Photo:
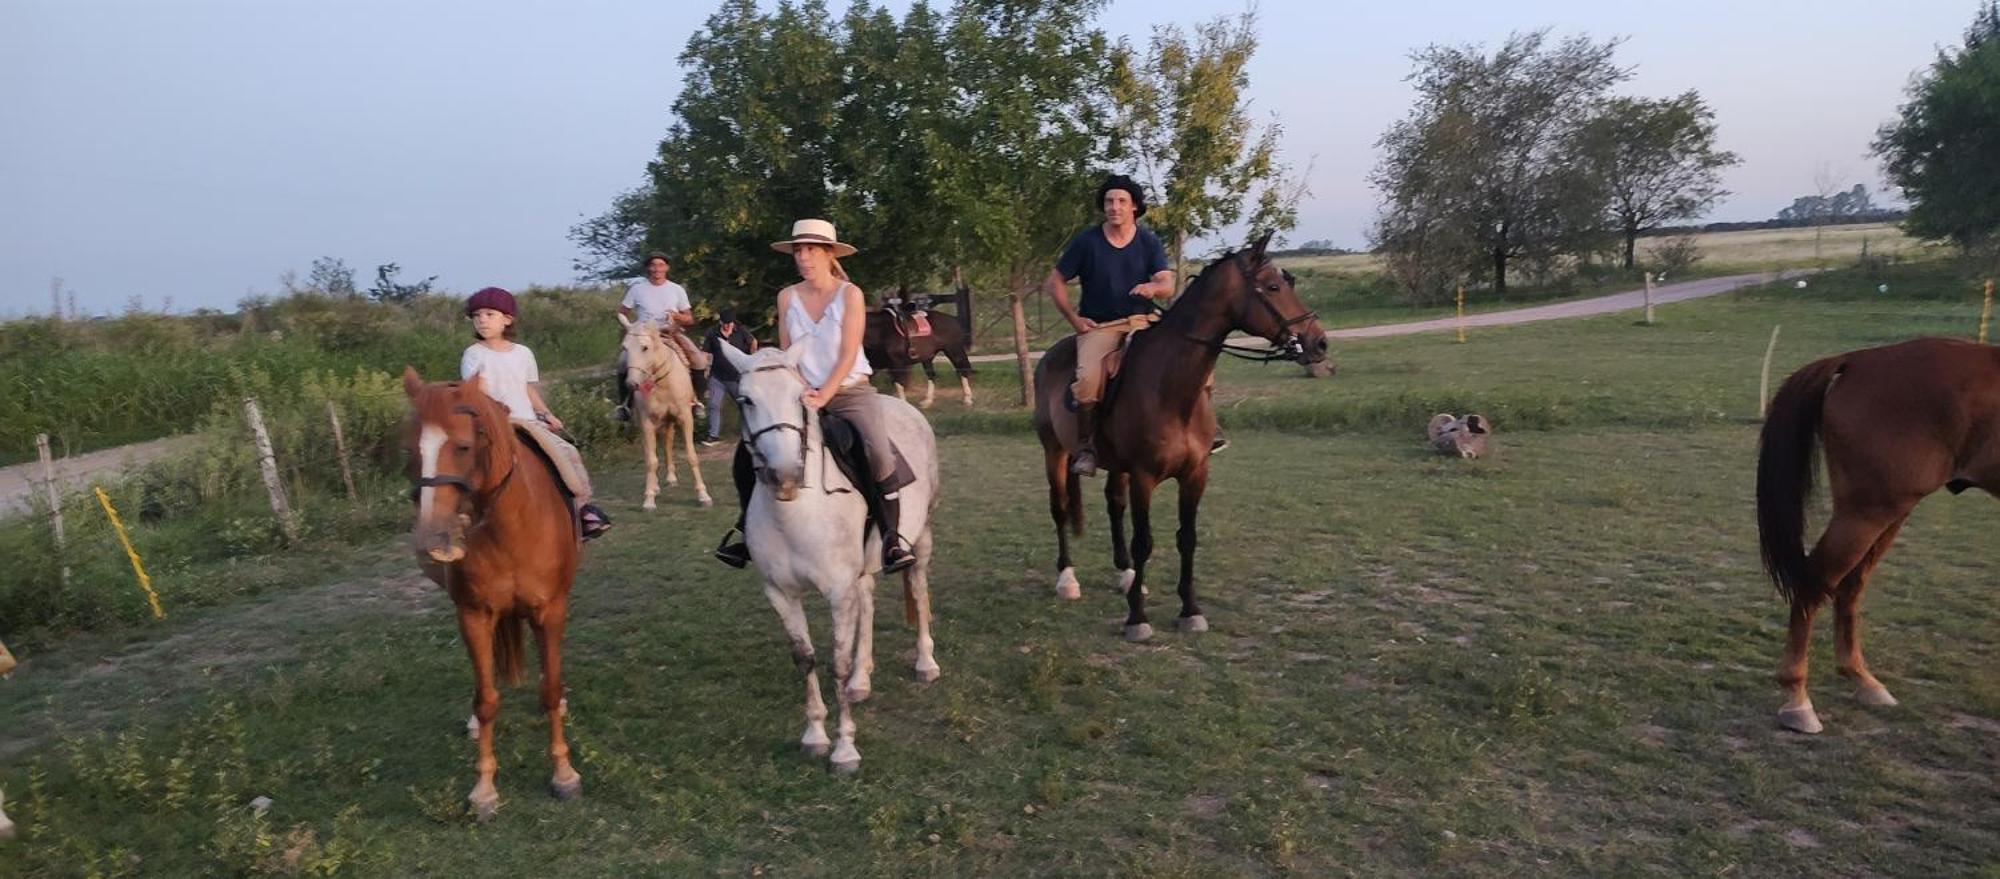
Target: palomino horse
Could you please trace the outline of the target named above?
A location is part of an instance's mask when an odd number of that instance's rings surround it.
[[[751,356],[724,342],[721,351],[742,376],[737,389],[744,433],[758,464],[758,478],[746,512],[745,538],[764,581],[765,595],[781,618],[790,638],[793,661],[806,686],[806,728],[800,744],[813,757],[827,756],[830,744],[825,728],[826,711],[815,670],[815,655],[801,599],[811,589],[827,597],[833,616],[833,673],[840,713],[837,742],[831,743],[831,764],[837,772],[852,773],[859,765],[852,705],[869,697],[873,657],[874,573],[881,568],[880,534],[866,527],[867,505],[856,488],[833,463],[821,439],[819,418],[801,402],[808,385],[797,370],[803,347],[785,351],[768,347]],[[913,408],[897,400],[887,420],[892,439],[917,478],[901,490],[901,534],[911,537],[916,563],[904,572],[905,618],[917,628],[915,673],[922,682],[936,681],[940,673],[931,638],[928,570],[934,548],[930,521],[936,506],[939,483],[935,440],[927,421]]]
[[[678,425],[682,437],[685,456],[695,484],[697,502],[704,508],[713,504],[702,477],[694,441],[695,421],[692,410],[695,397],[688,367],[671,343],[662,338],[660,326],[652,321],[633,322],[622,314],[617,317],[626,330],[622,343],[626,360],[627,382],[633,388],[634,412],[638,416],[646,465],[646,479],[642,508],[653,511],[659,489],[658,468],[661,447],[666,459],[666,482],[669,487],[679,484],[672,451],[673,430]]]
[[[459,628],[474,669],[474,716],[478,738],[477,782],[468,799],[479,820],[489,820],[499,808],[493,740],[499,697],[495,676],[503,676],[510,685],[520,683],[524,623],[535,631],[542,661],[541,706],[549,721],[553,795],[566,800],[581,794],[581,778],[571,765],[563,730],[563,689],[560,655],[571,589],[582,551],[572,505],[553,467],[532,444],[518,438],[504,406],[488,397],[475,382],[425,383],[412,368],[402,378],[413,408],[405,444],[417,505],[413,544],[424,573],[445,588],[456,606]]]
[[[1114,557],[1128,603],[1125,637],[1133,642],[1149,639],[1153,633],[1145,609],[1145,570],[1153,548],[1149,507],[1154,489],[1167,478],[1179,480],[1180,629],[1205,632],[1208,624],[1195,599],[1193,580],[1197,512],[1208,479],[1208,461],[1216,424],[1205,385],[1230,332],[1242,330],[1264,338],[1275,347],[1264,357],[1316,364],[1326,361],[1327,342],[1315,316],[1295,295],[1290,278],[1267,258],[1268,232],[1249,251],[1230,252],[1206,267],[1156,325],[1135,335],[1125,350],[1121,372],[1099,408],[1095,450],[1108,475],[1105,493],[1111,524]],[[1070,556],[1069,532],[1082,533],[1081,482],[1068,471],[1076,418],[1065,402],[1076,359],[1074,336],[1053,344],[1037,366],[1035,424],[1044,449],[1051,512],[1058,538],[1058,596],[1073,600],[1081,594]],[[1135,536],[1128,556],[1123,521],[1129,498]]]
[[[927,317],[930,332],[926,335],[908,336],[910,317],[892,313],[890,305],[870,310],[866,318],[863,342],[864,353],[872,365],[889,373],[898,398],[905,398],[912,365],[921,365],[928,383],[920,406],[927,409],[933,404],[936,390],[934,360],[941,352],[952,363],[958,375],[965,405],[970,406],[974,400],[969,380],[974,371],[969,355],[972,339],[969,289],[961,286],[956,295],[957,315],[928,310]]]
[[[1757,471],[1757,518],[1762,556],[1773,581],[1790,606],[1788,639],[1777,677],[1789,697],[1777,716],[1782,727],[1813,734],[1823,729],[1807,694],[1807,653],[1814,616],[1829,596],[1835,601],[1835,659],[1840,673],[1856,682],[1856,698],[1865,705],[1892,706],[1897,703],[1863,660],[1858,623],[1859,604],[1871,573],[1918,502],[1941,487],[1956,493],[1975,487],[2000,495],[2000,348],[1933,337],[1818,359],[1797,371],[1778,389],[1762,430]],[[1824,446],[1832,498],[1831,519],[1809,555],[1804,549],[1805,505],[1816,476],[1815,441]]]

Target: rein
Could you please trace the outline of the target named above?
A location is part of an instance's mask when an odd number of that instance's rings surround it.
[[[801,420],[797,422],[778,421],[754,431],[745,430],[743,436],[749,447],[754,460],[761,463],[754,467],[761,475],[770,472],[756,441],[770,433],[789,430],[797,433],[800,438],[801,489],[812,488],[808,466],[812,453],[810,425],[816,421],[814,410],[800,401]],[[852,490],[825,487],[825,468],[826,444],[821,443],[821,492],[826,495],[846,493]],[[755,367],[750,373],[781,370],[791,373],[805,384],[803,377],[794,367],[780,363]],[[737,400],[739,407],[745,407],[746,399],[739,394]]]
[[[411,478],[410,498],[413,503],[419,499],[421,489],[428,487],[451,486],[461,490],[474,500],[480,515],[472,524],[475,529],[485,521],[485,512],[490,506],[490,501],[507,488],[520,465],[517,447],[511,455],[512,460],[507,472],[493,487],[483,492],[477,491],[465,474],[441,474],[425,477]],[[468,406],[458,406],[453,412],[475,416],[474,427],[478,429],[477,413]],[[489,442],[498,441],[489,438]]]

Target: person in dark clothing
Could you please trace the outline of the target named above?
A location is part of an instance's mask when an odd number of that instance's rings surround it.
[[[738,378],[736,371],[722,355],[720,344],[724,339],[744,353],[754,353],[759,345],[754,336],[738,322],[733,308],[725,307],[719,313],[718,323],[706,332],[701,349],[710,357],[711,373],[707,388],[707,435],[700,441],[703,446],[711,446],[721,442],[720,431],[723,396],[731,393]]]

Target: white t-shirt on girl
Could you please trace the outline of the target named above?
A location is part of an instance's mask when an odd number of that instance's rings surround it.
[[[540,381],[535,357],[527,346],[514,344],[506,351],[498,351],[478,342],[466,349],[461,360],[461,379],[469,381],[476,376],[484,376],[484,393],[508,407],[511,419],[529,421],[537,419],[528,393],[528,384]]]

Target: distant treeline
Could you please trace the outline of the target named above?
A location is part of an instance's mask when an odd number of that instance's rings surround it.
[[[1640,233],[1642,238],[1674,236],[1688,234],[1795,228],[1808,228],[1817,224],[1810,219],[1774,219],[1758,221],[1735,221],[1667,227]],[[1821,224],[1828,227],[1901,222],[1908,216],[1906,209],[1881,209],[1855,214]],[[1273,255],[1280,257],[1321,257],[1368,253],[1372,251],[1331,246],[1315,241],[1301,247],[1272,251]]]

